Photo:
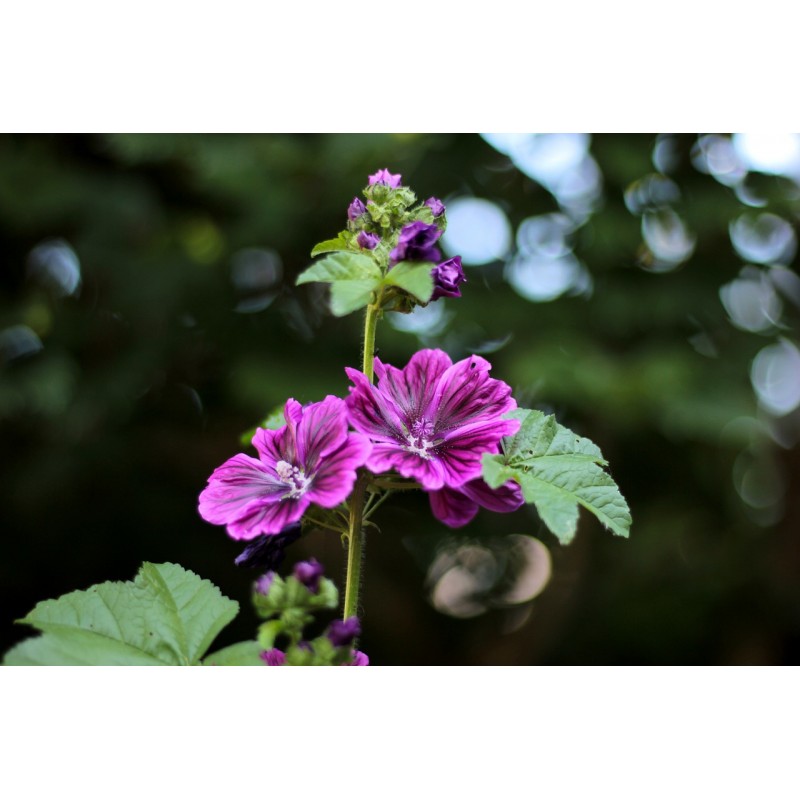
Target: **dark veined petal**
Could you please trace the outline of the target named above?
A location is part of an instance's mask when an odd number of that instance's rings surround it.
[[[312,404],[303,409],[301,418],[296,428],[296,439],[298,463],[303,466],[308,474],[312,474],[320,461],[343,445],[347,437],[347,415],[345,401],[329,394],[323,401]]]
[[[264,463],[245,454],[237,454],[215,470],[210,477],[207,486],[200,495],[198,510],[203,519],[214,524],[230,524],[248,512],[252,506],[278,501],[288,488]]]
[[[452,366],[452,362],[448,355],[441,350],[427,349],[414,354],[404,369],[400,370],[375,358],[375,372],[378,379],[377,390],[382,393],[401,409],[407,421],[417,420],[428,412],[439,380],[446,370]]]
[[[295,498],[282,498],[275,502],[268,502],[250,505],[241,516],[227,525],[227,532],[233,539],[250,540],[261,534],[274,534],[300,519],[310,504],[308,494]]]
[[[481,419],[493,420],[516,407],[516,403],[511,396],[511,388],[503,382],[489,377],[490,363],[481,357],[474,355],[458,362],[446,370],[439,380],[431,405],[434,416],[434,427],[437,433],[443,432]]]
[[[371,384],[363,373],[351,368],[346,368],[346,374],[354,384],[350,389],[346,402],[350,424],[357,430],[367,435],[374,441],[396,442],[404,440],[404,421],[400,415],[400,409],[397,407]]]
[[[312,502],[326,508],[332,508],[345,500],[352,490],[356,477],[356,470],[364,464],[372,449],[372,445],[368,438],[358,433],[350,433],[338,450],[325,456],[313,476],[311,487],[305,496]]]
[[[515,511],[525,503],[520,487],[513,481],[509,481],[496,489],[490,488],[481,477],[460,487],[459,491],[482,507],[497,513],[509,513]]]
[[[395,471],[404,477],[416,480],[425,490],[433,490],[441,488],[445,483],[445,472],[442,466],[441,460],[435,457],[426,458],[418,454],[407,450],[395,443],[379,442],[373,444],[373,449],[366,463],[367,468],[375,474],[380,474],[386,472]]]

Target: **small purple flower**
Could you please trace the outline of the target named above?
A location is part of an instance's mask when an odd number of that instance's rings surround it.
[[[369,665],[369,657],[365,653],[355,650],[353,656],[353,660],[348,664],[343,664],[350,666],[365,666]]]
[[[442,201],[435,197],[430,197],[425,201],[424,205],[428,206],[431,210],[434,217],[438,217],[442,215],[445,210],[445,206]]]
[[[335,647],[342,647],[351,644],[355,638],[359,636],[361,632],[361,627],[358,617],[353,616],[344,621],[338,620],[333,621],[329,626],[326,634],[328,638]]]
[[[312,558],[310,560],[299,562],[295,565],[293,572],[293,576],[309,590],[313,593],[317,592],[319,588],[319,582],[324,573],[324,568],[316,559]]]
[[[510,481],[496,489],[491,489],[482,478],[477,478],[457,488],[446,488],[428,493],[433,514],[439,521],[452,528],[462,527],[474,518],[480,506],[499,513],[509,513],[518,509],[525,502],[518,484]]]
[[[260,577],[255,584],[255,590],[258,594],[266,596],[269,592],[271,586],[275,577],[276,573],[271,570]]]
[[[349,220],[353,221],[355,220],[366,212],[366,207],[362,201],[357,197],[354,198],[348,208],[347,215]]]
[[[357,235],[357,242],[359,246],[364,249],[373,250],[380,242],[380,237],[373,233],[362,231]]]
[[[498,453],[501,438],[515,433],[521,423],[517,420],[502,419],[502,415],[516,407],[509,385],[489,377],[490,363],[475,355],[454,364],[442,350],[422,350],[415,354],[404,369],[400,370],[375,359],[376,385],[372,385],[361,372],[346,367],[347,374],[354,384],[346,401],[350,421],[354,428],[370,437],[374,446],[366,461],[367,468],[375,474],[396,470],[402,476],[417,480],[426,491],[460,487],[481,476],[481,458],[484,453]]]
[[[390,252],[390,264],[394,265],[402,261],[431,261],[438,262],[441,257],[441,253],[435,244],[441,235],[441,231],[435,224],[428,224],[421,221],[417,221],[403,227],[398,238],[397,246]]]
[[[262,534],[277,534],[302,517],[309,505],[313,503],[325,508],[333,508],[348,497],[355,481],[357,468],[364,464],[371,448],[368,439],[360,434],[348,433],[345,401],[329,395],[325,400],[303,407],[293,399],[287,401],[284,412],[286,425],[277,430],[258,429],[252,441],[258,453],[258,459],[242,453],[236,455],[214,471],[199,498],[199,514],[209,523],[226,525],[228,535],[235,539],[250,540]]]
[[[467,281],[463,271],[460,255],[452,258],[440,263],[431,270],[431,274],[434,280],[434,290],[431,297],[431,301],[444,297],[459,298],[461,295],[458,285]]]
[[[402,176],[399,174],[393,175],[386,169],[380,169],[374,174],[369,176],[368,183],[371,186],[377,184],[383,184],[393,189],[400,188]]]
[[[267,666],[280,666],[285,664],[286,654],[282,651],[276,648],[272,648],[272,649],[264,651],[260,653],[260,658],[264,661]]]
[[[237,567],[250,568],[265,570],[275,570],[283,561],[285,556],[284,549],[298,539],[301,533],[301,524],[297,522],[288,526],[278,533],[270,535],[261,535],[251,540],[234,562]]]

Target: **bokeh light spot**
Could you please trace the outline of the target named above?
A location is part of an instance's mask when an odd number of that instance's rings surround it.
[[[460,198],[447,202],[447,229],[442,239],[443,247],[450,256],[460,255],[464,264],[481,265],[501,259],[508,253],[512,239],[511,227],[505,212],[496,204],[488,200],[477,198]]]

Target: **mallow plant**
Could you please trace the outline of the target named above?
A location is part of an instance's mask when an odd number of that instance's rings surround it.
[[[369,656],[357,649],[364,609],[359,605],[365,536],[382,504],[391,496],[410,491],[426,492],[433,518],[454,529],[469,524],[480,508],[506,514],[532,503],[542,521],[563,544],[574,538],[581,505],[615,535],[628,536],[630,512],[597,446],[560,425],[553,416],[518,406],[508,385],[492,373],[491,363],[476,354],[455,362],[441,349],[418,350],[405,364],[391,365],[376,356],[376,329],[386,311],[406,313],[442,298],[459,298],[466,280],[459,256],[444,260],[439,244],[446,225],[446,205],[434,196],[421,203],[399,176],[383,168],[369,177],[366,189],[348,205],[346,227],[337,236],[312,248],[312,257],[322,256],[297,277],[297,284],[320,282],[330,285],[330,309],[337,318],[360,311],[365,316],[361,368],[344,366],[350,385],[347,397],[329,396],[304,404],[293,398],[255,429],[250,452],[233,455],[213,471],[199,497],[199,515],[245,545],[235,564],[259,571],[251,593],[255,613],[263,620],[252,639],[208,654],[215,636],[237,615],[239,604],[223,596],[214,585],[178,565],[145,563],[132,582],[109,582],[39,603],[22,621],[41,633],[19,644],[4,657],[7,665],[89,664],[138,665],[369,665]],[[343,599],[316,559],[298,562],[281,577],[285,550],[312,528],[340,537],[348,550]],[[341,615],[314,637],[307,630],[321,630],[317,615],[331,615],[339,607]]]

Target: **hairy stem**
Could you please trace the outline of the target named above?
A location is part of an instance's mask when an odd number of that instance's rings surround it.
[[[358,614],[358,607],[364,544],[363,516],[366,488],[369,481],[368,475],[362,469],[359,473],[350,501],[350,509],[348,533],[348,555],[343,620]],[[380,305],[380,298],[376,298],[375,302],[367,306],[365,317],[362,370],[370,382],[373,382],[375,347],[375,337]]]

